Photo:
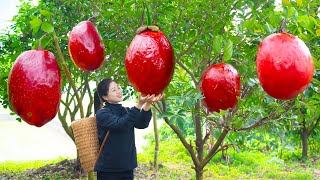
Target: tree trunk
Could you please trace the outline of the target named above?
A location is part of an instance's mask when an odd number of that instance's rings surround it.
[[[304,130],[300,133],[302,141],[302,157],[303,157],[307,158],[308,156],[308,137],[309,135],[307,129],[302,129]]]
[[[200,163],[201,161],[202,163],[203,159],[204,143],[202,142],[203,134],[202,136],[202,131],[201,120],[200,113],[195,113],[194,122],[196,136],[196,140],[195,145],[196,143],[197,158]],[[198,180],[202,180],[203,178],[203,168],[202,168],[195,166],[196,175],[196,179]],[[198,112],[200,109],[200,103],[196,103],[195,106],[195,110]]]
[[[157,112],[155,108],[153,108],[153,116],[154,132],[155,143],[154,160],[154,170],[157,171],[158,167],[158,160],[159,144],[159,135],[158,131],[157,122],[156,112]]]
[[[196,180],[202,180],[203,178],[203,169],[195,169],[196,173]]]
[[[96,178],[94,172],[95,171],[89,171],[88,174],[88,180],[96,180]]]

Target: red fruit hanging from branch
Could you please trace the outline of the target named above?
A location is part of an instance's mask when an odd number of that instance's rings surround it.
[[[138,29],[138,34],[135,36],[127,50],[125,61],[126,69],[129,80],[134,88],[138,91],[145,95],[150,94],[158,94],[163,92],[170,82],[173,74],[174,68],[174,53],[172,47],[170,43],[166,37],[163,32],[161,32],[157,26],[146,26]]]
[[[236,69],[232,66],[228,64],[222,63],[220,64],[216,64],[209,67],[203,74],[200,83],[200,88],[204,97],[204,101],[205,105],[208,109],[210,111],[220,112],[220,110],[226,110],[229,108],[233,108],[238,102],[238,98],[240,95],[241,88],[240,81],[240,77]]]
[[[53,119],[58,111],[61,97],[61,72],[53,54],[46,50],[31,50],[25,52],[18,56],[9,74],[8,81],[8,89],[9,101],[14,111],[26,122],[31,125],[34,125],[40,127]]]
[[[273,97],[277,99],[286,100],[294,98],[304,91],[309,84],[314,74],[314,66],[311,55],[309,50],[303,41],[297,37],[288,33],[283,32],[279,33],[272,34],[265,38],[260,44],[256,60],[257,70],[259,80],[262,87],[266,93]]]
[[[88,21],[82,21],[75,26],[70,33],[69,38],[68,45],[69,51],[71,58],[76,65],[81,69],[85,71],[91,71],[95,70],[101,66],[104,60],[104,54],[105,48],[102,42],[101,37],[97,29],[92,22]]]

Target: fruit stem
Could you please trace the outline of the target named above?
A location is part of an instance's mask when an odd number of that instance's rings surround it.
[[[281,33],[286,32],[286,30],[285,32],[287,20],[284,18],[283,17],[282,22],[279,28],[279,32]]]
[[[66,75],[68,80],[72,87],[77,99],[80,111],[80,114],[81,118],[84,118],[84,113],[83,109],[82,100],[80,98],[79,93],[75,85],[73,80],[72,79],[69,71],[66,65],[64,58],[62,54],[61,47],[60,49],[58,38],[54,29],[53,34],[54,38],[55,46],[57,50],[59,59],[60,59],[62,66],[63,69]]]
[[[87,20],[87,21],[91,21],[92,19],[96,19],[97,18],[97,14],[94,14],[94,15]]]
[[[45,34],[39,39],[38,48],[36,49],[41,50],[43,49],[42,44],[42,39],[47,36],[48,36],[48,33]]]
[[[146,10],[147,16],[146,22],[147,26],[150,26],[151,24],[151,16],[150,15],[148,5],[147,7],[146,2],[144,2],[144,6]]]

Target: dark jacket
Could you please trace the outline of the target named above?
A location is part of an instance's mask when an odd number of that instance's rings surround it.
[[[137,159],[135,143],[135,139],[134,128],[144,129],[148,127],[152,115],[151,110],[147,111],[141,110],[135,107],[126,109],[120,104],[114,104],[106,103],[105,107],[97,111],[96,116],[98,133],[98,137],[100,145],[101,145],[106,134],[109,129],[110,133],[95,167],[95,171],[104,172],[118,172],[132,170],[137,167]]]

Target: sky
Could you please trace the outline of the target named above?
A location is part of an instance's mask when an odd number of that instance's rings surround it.
[[[0,0],[0,30],[4,30],[3,29],[11,24],[9,21],[16,13],[17,15],[18,9],[16,6],[18,6],[20,4],[19,0]]]
[[[0,32],[4,30],[4,29],[12,24],[10,21],[14,15],[16,15],[18,12],[18,7],[16,7],[22,3],[18,0],[0,0]],[[33,0],[34,3],[38,2],[36,1],[38,0]]]
[[[16,7],[22,3],[18,0],[0,0],[0,32],[4,30],[7,27],[11,25],[10,21],[15,14],[17,14],[18,10],[18,7]],[[35,5],[38,1],[39,0],[37,0],[32,0]],[[276,0],[277,3],[280,3],[281,0]]]

